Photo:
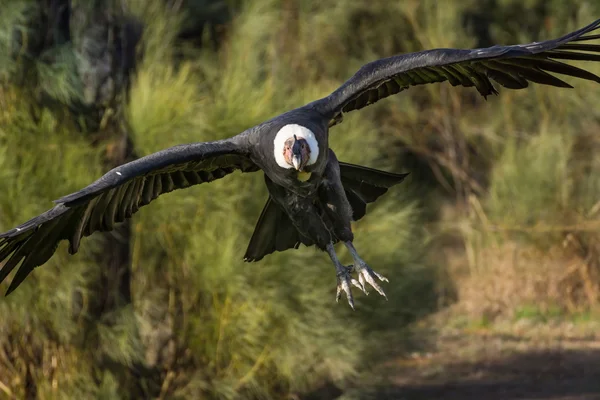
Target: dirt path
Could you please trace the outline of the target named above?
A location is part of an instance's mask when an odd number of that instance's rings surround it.
[[[540,399],[549,400],[569,400],[600,399],[600,351],[572,350],[555,350],[542,352],[532,352],[469,363],[452,363],[444,366],[445,371],[433,377],[416,379],[412,382],[407,382],[406,369],[398,369],[400,376],[393,387],[389,387],[384,392],[386,398],[411,400],[432,399],[471,399],[510,400]]]
[[[560,325],[554,328],[530,329],[512,328],[504,331],[474,330],[458,330],[439,334],[422,348],[435,349],[414,353],[409,357],[398,357],[386,363],[378,370],[383,382],[369,394],[361,395],[356,398],[410,400],[463,399],[516,400],[585,400],[600,399],[600,330],[591,329],[587,332],[577,332]]]

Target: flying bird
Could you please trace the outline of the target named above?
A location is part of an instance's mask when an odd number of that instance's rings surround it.
[[[557,39],[521,45],[499,46],[477,49],[436,49],[394,56],[369,63],[328,96],[282,114],[230,138],[218,141],[180,145],[151,154],[113,169],[85,188],[56,200],[52,209],[0,235],[0,283],[20,264],[7,291],[7,295],[17,288],[34,268],[43,264],[53,255],[60,241],[69,240],[69,254],[77,253],[82,238],[98,231],[108,231],[162,194],[223,178],[234,171],[263,173],[269,196],[258,221],[244,257],[245,261],[257,261],[272,252],[313,245],[328,253],[335,268],[337,279],[336,301],[344,294],[353,309],[352,285],[367,293],[367,283],[384,297],[381,282],[388,280],[373,270],[360,256],[354,245],[351,223],[365,216],[367,204],[373,202],[393,186],[403,181],[407,174],[395,174],[339,161],[329,145],[329,129],[342,121],[344,114],[367,106],[413,86],[447,81],[454,86],[475,87],[483,97],[498,93],[492,82],[509,89],[524,89],[530,82],[565,88],[573,87],[554,74],[600,82],[600,77],[564,61],[600,61],[600,44],[589,44],[591,40],[599,39],[600,19],[590,25]],[[338,258],[333,245],[343,241],[355,263],[346,267]]]

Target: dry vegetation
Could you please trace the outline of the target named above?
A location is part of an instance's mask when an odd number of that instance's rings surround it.
[[[357,313],[334,303],[334,278],[326,257],[310,248],[272,255],[259,264],[245,265],[240,259],[267,195],[260,175],[239,176],[168,195],[140,211],[132,222],[130,304],[98,314],[93,307],[103,266],[97,259],[104,243],[96,236],[86,239],[78,256],[68,256],[64,245],[44,267],[37,269],[13,295],[0,301],[0,398],[208,398],[282,398],[309,393],[331,381],[344,390],[382,354],[401,353],[413,345],[410,324],[451,305],[456,320],[483,321],[487,325],[529,317],[596,315],[600,293],[600,122],[600,87],[577,81],[575,91],[533,86],[522,92],[501,91],[500,96],[483,101],[474,90],[453,88],[446,84],[415,88],[348,117],[332,131],[332,145],[341,160],[397,171],[411,171],[410,179],[384,197],[355,228],[358,246],[374,268],[392,278],[386,290],[391,301],[357,295]],[[108,133],[118,125],[107,122],[117,114],[138,156],[181,143],[228,137],[283,111],[327,94],[366,61],[400,52],[433,47],[468,47],[527,41],[558,36],[600,15],[596,1],[432,1],[342,0],[334,2],[288,0],[191,1],[196,7],[181,8],[181,2],[128,0],[120,2],[145,25],[140,61],[126,95],[91,111],[81,106],[87,93],[77,70],[74,45],[68,41],[33,56],[13,42],[15,30],[35,38],[35,6],[16,0],[0,16],[0,142],[0,226],[5,230],[49,208],[51,200],[89,184],[105,170],[106,155],[121,143]],[[192,43],[179,35],[191,23],[187,13],[207,20],[202,40]],[[600,64],[585,66],[600,75]],[[90,115],[101,118],[90,124]]]

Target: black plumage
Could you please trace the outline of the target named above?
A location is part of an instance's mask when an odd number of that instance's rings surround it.
[[[7,232],[0,235],[0,283],[19,265],[7,292],[12,292],[34,268],[46,262],[53,254],[60,240],[68,240],[70,254],[78,252],[82,237],[97,231],[108,231],[162,194],[222,178],[235,171],[248,172],[263,171],[269,196],[245,255],[246,261],[256,261],[273,252],[296,248],[301,244],[314,245],[328,252],[335,266],[338,278],[338,297],[345,292],[352,307],[353,301],[349,286],[353,284],[364,291],[367,282],[384,296],[376,279],[387,280],[374,271],[361,259],[353,245],[351,221],[364,217],[367,204],[373,202],[406,176],[339,162],[328,144],[329,128],[342,121],[344,113],[360,109],[412,86],[447,81],[454,86],[475,87],[483,97],[498,93],[492,82],[510,89],[524,89],[530,82],[566,88],[573,87],[553,74],[600,82],[600,77],[581,68],[570,65],[564,61],[600,61],[600,45],[588,42],[600,39],[600,34],[589,35],[600,28],[600,20],[558,39],[524,45],[500,46],[472,50],[438,49],[390,57],[367,64],[329,96],[285,113],[226,140],[177,146],[147,156],[113,169],[86,188],[58,199],[54,208]],[[344,267],[337,258],[332,245],[342,241],[355,259],[353,267]],[[360,280],[354,280],[349,274],[356,271]]]
[[[308,237],[304,236],[296,229],[283,209],[269,196],[257,223],[244,257],[244,261],[259,261],[265,256],[276,251],[284,251],[291,248],[297,249],[300,245],[310,246],[315,243]],[[347,163],[339,162],[342,185],[353,212],[352,221],[359,221],[366,213],[366,206],[387,192],[389,188],[403,181],[408,174],[395,174]],[[334,242],[339,241],[334,237]]]
[[[585,36],[600,27],[600,21],[596,21],[589,25],[557,39],[521,45],[501,46],[470,50],[448,49],[436,49],[385,58],[366,64],[353,76],[329,96],[316,102],[315,106],[320,110],[333,112],[331,127],[340,119],[343,113],[360,109],[386,97],[400,92],[412,86],[447,81],[453,86],[475,87],[483,97],[498,93],[491,81],[495,81],[503,87],[511,89],[520,89],[527,88],[530,82],[566,88],[573,87],[550,73],[555,73],[593,81],[600,82],[600,77],[590,72],[558,60],[587,61],[600,61],[600,44],[577,43],[600,39],[600,34]]]

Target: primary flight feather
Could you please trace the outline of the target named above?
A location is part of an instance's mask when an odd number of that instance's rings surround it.
[[[328,253],[335,267],[337,276],[337,300],[345,293],[350,306],[354,307],[351,284],[365,292],[367,283],[385,297],[379,282],[388,280],[371,269],[354,248],[351,223],[365,216],[366,206],[405,178],[406,174],[395,174],[340,162],[328,143],[329,128],[341,122],[345,113],[359,109],[416,85],[447,81],[454,86],[475,87],[483,97],[498,93],[492,82],[510,89],[524,89],[530,82],[566,88],[573,88],[556,74],[600,82],[599,76],[564,61],[600,61],[600,44],[589,43],[600,38],[600,34],[590,34],[600,29],[600,19],[589,25],[557,39],[521,45],[499,46],[473,50],[437,49],[395,56],[368,63],[329,96],[283,114],[225,140],[176,146],[141,158],[113,169],[84,189],[56,200],[54,208],[0,235],[0,283],[18,266],[7,292],[11,293],[36,267],[45,263],[54,253],[60,240],[68,240],[71,255],[78,251],[82,238],[98,231],[108,231],[162,194],[222,178],[235,171],[248,172],[263,171],[269,197],[260,216],[244,257],[245,261],[256,261],[273,252],[296,248],[301,244],[314,245]],[[350,268],[341,264],[334,249],[334,244],[342,241],[355,261]],[[356,271],[358,281],[350,275]]]

